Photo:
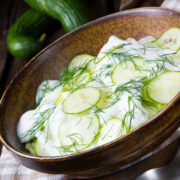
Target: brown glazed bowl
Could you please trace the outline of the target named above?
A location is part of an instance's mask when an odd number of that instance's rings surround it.
[[[38,85],[45,79],[57,79],[73,56],[83,53],[88,53],[96,56],[98,52],[103,45],[107,41],[109,36],[113,34],[125,39],[131,37],[138,39],[147,35],[151,35],[157,37],[164,31],[169,28],[175,26],[180,26],[180,12],[168,9],[158,8],[141,8],[121,12],[104,17],[91,22],[68,34],[62,37],[43,50],[28,63],[10,85],[5,92],[1,100],[0,109],[0,139],[3,144],[20,163],[27,167],[41,172],[62,174],[66,174],[84,178],[89,177],[94,177],[108,174],[123,168],[142,157],[151,151],[171,135],[180,125],[180,93],[162,110],[157,115],[128,134],[109,143],[98,147],[71,155],[66,156],[44,157],[33,156],[27,153],[23,144],[21,144],[17,136],[16,128],[18,120],[23,112],[33,108],[35,104],[35,96]]]

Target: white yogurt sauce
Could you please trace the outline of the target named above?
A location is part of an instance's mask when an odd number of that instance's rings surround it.
[[[43,145],[45,150],[47,154],[52,156],[59,155],[59,153],[56,148],[56,147],[60,146],[60,141],[58,135],[59,126],[68,119],[73,118],[73,115],[65,114],[62,109],[62,103],[58,103],[55,107],[55,102],[62,90],[62,86],[58,86],[57,88],[53,89],[59,82],[55,80],[48,80],[41,83],[37,91],[36,100],[37,104],[41,99],[40,105],[36,109],[25,112],[21,117],[18,124],[17,128],[17,132],[18,136],[23,143],[28,141],[28,137],[24,137],[24,135],[28,130],[32,128],[34,124],[37,120],[39,116],[39,113],[49,109],[54,108],[52,113],[44,130],[39,130],[35,135],[38,139],[39,143]],[[111,71],[119,62],[117,58],[110,59],[109,55],[105,57],[105,53],[119,46],[125,45],[121,48],[114,51],[117,52],[128,52],[129,54],[139,56],[147,60],[153,60],[158,59],[161,55],[173,53],[172,51],[167,50],[163,50],[155,47],[149,46],[144,51],[144,43],[148,43],[154,40],[154,38],[149,36],[141,39],[139,42],[132,38],[128,38],[127,40],[123,40],[113,35],[109,39],[107,43],[103,46],[98,55],[96,61],[100,61],[96,66],[93,76],[94,76],[105,66],[111,61],[113,61],[113,65]],[[128,110],[128,99],[129,95],[128,93],[124,93],[118,102],[108,108],[103,112],[99,112],[97,113],[100,118],[100,124],[103,125],[105,120],[106,121],[113,116],[117,117],[121,119],[125,114]],[[142,105],[139,100],[135,100],[136,105],[140,108],[135,109],[135,115],[131,123],[132,127],[136,127],[144,122],[148,120],[149,112]],[[111,85],[112,83],[111,76],[106,76],[106,74],[110,69],[103,71],[102,76],[105,84]],[[170,70],[180,70],[180,66],[174,66],[170,64],[165,63],[166,68]],[[90,81],[86,86],[100,87],[100,84],[96,81]],[[61,102],[71,93],[69,92],[62,92]],[[150,68],[157,69],[157,63],[161,64],[162,62],[150,63]],[[91,145],[88,149],[101,144],[98,140]],[[131,120],[127,119],[125,124],[129,125]],[[118,86],[113,86],[112,90],[113,90]],[[101,62],[100,59],[104,57],[104,58]],[[49,90],[47,90],[47,86],[49,86]],[[89,112],[93,112],[92,108]],[[137,92],[140,94],[142,92]]]

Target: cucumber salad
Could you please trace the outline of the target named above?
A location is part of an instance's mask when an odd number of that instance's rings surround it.
[[[70,62],[67,68],[58,80],[45,80],[39,85],[36,96],[36,108],[26,112],[21,116],[17,126],[17,133],[20,140],[31,154],[39,156],[53,156],[66,155],[78,152],[98,146],[109,142],[128,133],[132,130],[151,118],[156,114],[174,98],[180,90],[180,28],[174,27],[164,32],[160,37],[156,39],[151,36],[144,37],[138,41],[132,38],[123,40],[113,35],[109,37],[108,41],[101,49],[97,57],[87,54],[80,54],[75,56]]]

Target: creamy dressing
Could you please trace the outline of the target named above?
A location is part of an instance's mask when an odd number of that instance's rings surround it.
[[[62,85],[58,86],[59,81],[53,80],[49,80],[41,83],[37,91],[36,98],[36,103],[40,103],[36,109],[25,112],[21,117],[18,124],[17,128],[17,132],[18,136],[23,143],[28,141],[29,136],[23,136],[27,131],[31,129],[36,122],[38,118],[41,118],[39,113],[45,113],[48,109],[52,109],[52,111],[49,118],[44,125],[45,127],[38,130],[34,135],[38,140],[39,144],[43,147],[46,155],[53,156],[60,155],[56,147],[62,146],[59,139],[59,128],[61,124],[70,119],[75,118],[79,115],[73,115],[67,114],[63,112],[62,102],[72,91],[62,92]],[[113,84],[111,75],[107,76],[107,74],[110,70],[112,72],[114,68],[118,65],[119,61],[116,57],[113,58],[105,54],[110,51],[116,52],[127,53],[133,56],[138,56],[148,61],[160,59],[160,56],[167,54],[173,54],[174,52],[169,50],[165,50],[155,47],[149,46],[148,43],[154,40],[154,37],[150,37],[150,36],[140,39],[139,42],[132,38],[128,38],[127,40],[123,40],[113,35],[109,39],[107,43],[103,46],[98,55],[95,62],[98,62],[95,67],[94,73],[92,73],[92,78],[96,79],[100,71],[101,73],[101,78],[106,85],[111,86],[110,92],[113,92],[120,84]],[[100,112],[96,112],[99,117],[100,122],[101,126],[112,117],[122,119],[129,109],[129,108],[133,108],[133,104],[128,105],[128,99],[131,93],[124,92],[119,100],[113,105]],[[134,102],[138,108],[135,108],[133,120],[127,118],[125,122],[127,126],[131,125],[132,129],[138,126],[149,119],[149,112],[142,104],[139,100],[135,99],[134,98]],[[86,86],[91,86],[96,87],[102,89],[106,89],[106,87],[102,88],[102,84],[95,80],[87,83]],[[164,63],[165,67],[170,70],[180,71],[180,65],[175,66],[166,62]],[[148,70],[152,69],[157,70],[157,64],[162,65],[162,61],[151,63],[148,64]],[[107,143],[98,139],[88,147],[88,149],[102,144]],[[137,95],[141,95],[141,91],[135,89],[131,91]],[[89,113],[94,113],[95,108],[89,109]],[[108,69],[104,68],[109,64],[113,66]],[[151,72],[147,71],[146,75],[150,77],[150,73]],[[108,139],[107,142],[114,139],[114,136],[113,139]],[[136,79],[139,80],[138,76]]]

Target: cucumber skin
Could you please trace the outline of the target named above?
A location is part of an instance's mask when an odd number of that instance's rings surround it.
[[[91,20],[90,16],[89,15],[88,10],[85,5],[84,6],[83,0],[41,0],[25,0],[25,2],[31,6],[33,8],[39,11],[40,12],[50,16],[60,21],[62,25],[66,32],[69,32],[78,27],[84,24],[90,20]]]
[[[12,25],[8,32],[7,39],[7,44],[9,52],[15,57],[19,59],[26,60],[30,59],[32,57],[42,49],[43,42],[44,38],[41,42],[39,39],[43,33],[44,34],[47,30],[48,28],[54,21],[49,17],[36,11],[36,10],[31,9],[27,11],[26,11],[23,15],[19,17],[17,21]]]

